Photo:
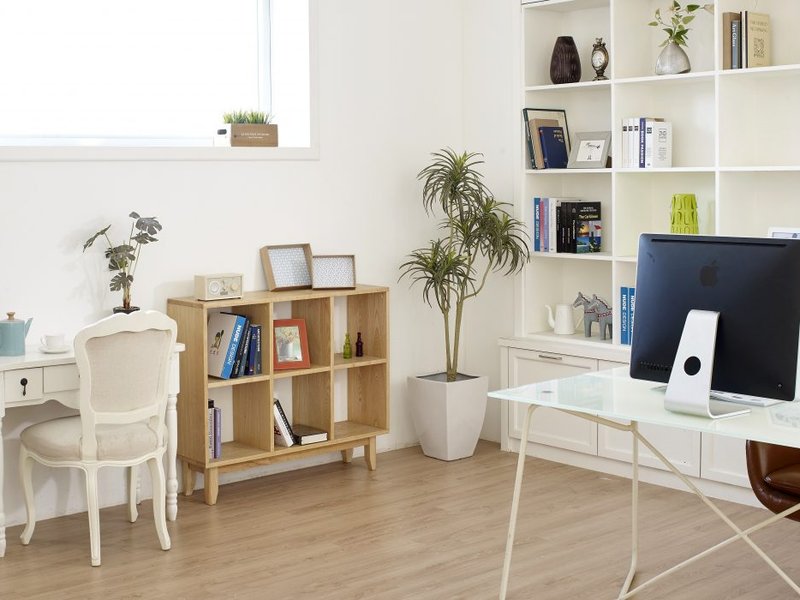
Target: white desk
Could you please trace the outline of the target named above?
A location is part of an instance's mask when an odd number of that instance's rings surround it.
[[[79,378],[73,350],[60,354],[45,354],[29,347],[24,356],[0,357],[0,557],[4,556],[6,546],[5,531],[5,516],[3,504],[3,468],[4,462],[2,432],[2,422],[6,408],[40,405],[52,399],[72,409],[79,409]],[[179,391],[179,362],[177,354],[186,348],[180,343],[175,346],[171,364],[166,421],[168,429],[167,462],[167,490],[166,507],[167,519],[174,521],[177,515],[177,493],[178,489],[176,465],[177,441],[177,395]]]
[[[737,526],[647,440],[638,432],[638,423],[649,423],[800,448],[800,402],[784,403],[766,408],[754,407],[748,415],[715,420],[669,412],[663,408],[664,393],[662,384],[630,379],[626,366],[612,371],[593,372],[559,380],[548,381],[489,393],[490,397],[529,405],[523,427],[501,585],[500,598],[504,599],[506,594],[526,451],[528,432],[533,411],[540,406],[557,409],[614,428],[631,432],[633,448],[632,505],[632,552],[630,569],[617,598],[627,598],[665,576],[738,539],[747,542],[799,596],[800,588],[749,538],[750,534],[800,509],[800,504],[743,531]],[[646,446],[710,508],[735,531],[735,535],[669,569],[634,588],[630,587],[636,571],[638,544],[637,520],[638,510],[638,442]],[[628,425],[615,420],[629,421]]]

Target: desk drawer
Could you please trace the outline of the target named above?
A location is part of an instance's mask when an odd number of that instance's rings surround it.
[[[43,395],[43,372],[42,368],[32,368],[9,371],[5,373],[4,382],[5,404],[7,405],[19,402],[25,402],[42,399]],[[22,384],[25,379],[25,385]]]
[[[77,366],[73,364],[65,365],[49,366],[44,368],[43,379],[43,390],[44,394],[48,394],[56,392],[75,390],[79,389],[79,378]]]

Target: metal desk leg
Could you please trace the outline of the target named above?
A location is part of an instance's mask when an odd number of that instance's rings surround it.
[[[530,423],[532,415],[537,406],[535,405],[530,405],[527,411],[523,427],[522,436],[520,443],[516,476],[512,502],[511,511],[503,569],[499,600],[505,600],[506,596],[515,531],[524,467],[526,456],[526,450],[529,433]]]
[[[632,523],[631,556],[631,561],[629,571],[619,595],[619,598],[623,597],[629,590],[636,572],[638,557],[638,483],[639,479],[638,450],[638,422],[631,422],[630,426],[632,435],[632,509],[631,513]]]

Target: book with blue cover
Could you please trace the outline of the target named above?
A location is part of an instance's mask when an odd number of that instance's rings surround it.
[[[230,378],[234,365],[239,344],[243,334],[246,318],[242,316],[226,313],[210,313],[207,326],[208,372],[210,376],[226,379]]]
[[[545,168],[566,168],[568,163],[568,156],[563,127],[556,127],[544,126],[538,128]]]

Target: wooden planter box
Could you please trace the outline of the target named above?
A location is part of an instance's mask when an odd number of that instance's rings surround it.
[[[235,123],[231,125],[231,136],[230,140],[231,146],[245,146],[278,147],[278,128],[277,124],[239,124]]]

